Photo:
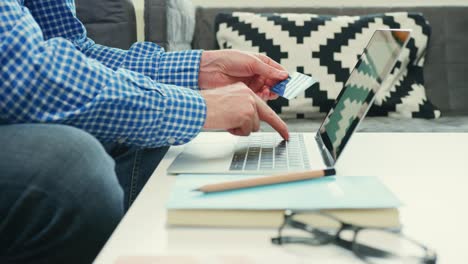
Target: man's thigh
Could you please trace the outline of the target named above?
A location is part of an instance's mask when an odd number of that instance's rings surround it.
[[[77,195],[74,185],[83,183],[87,180],[85,176],[77,179],[69,176],[84,173],[91,163],[95,167],[85,172],[94,174],[114,167],[114,161],[105,151],[101,144],[94,137],[83,131],[69,126],[41,124],[18,124],[14,125],[0,125],[0,170],[1,174],[0,181],[5,182],[12,181],[16,183],[23,183],[39,185],[45,184],[49,187],[54,186],[67,190]],[[108,184],[115,185],[117,181],[115,174],[110,177],[103,176],[101,180],[103,185]]]
[[[123,193],[114,171],[114,162],[97,140],[86,132],[71,127],[58,125],[25,124],[21,125],[0,125],[0,216],[0,261],[19,263],[31,261],[38,263],[69,263],[83,263],[91,261],[97,254],[120,220],[123,214]]]

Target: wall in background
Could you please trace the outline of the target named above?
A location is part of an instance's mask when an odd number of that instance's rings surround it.
[[[308,6],[312,5],[319,6],[387,6],[395,6],[436,5],[464,5],[468,6],[468,0],[421,0],[417,1],[411,0],[254,0],[256,1],[248,0],[238,0],[234,1],[228,0],[193,0],[193,4],[201,6],[229,6],[233,7],[240,6],[238,7],[247,6],[288,6]]]

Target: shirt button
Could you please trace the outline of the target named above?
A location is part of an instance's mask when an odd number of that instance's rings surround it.
[[[168,139],[168,143],[170,144],[174,144],[176,140],[175,139],[171,137],[171,138]]]
[[[120,145],[121,144],[125,143],[125,139],[123,138],[118,138],[117,141]]]

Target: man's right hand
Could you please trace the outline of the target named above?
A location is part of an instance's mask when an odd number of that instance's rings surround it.
[[[224,129],[235,135],[243,136],[247,136],[252,132],[258,131],[260,127],[259,120],[267,122],[271,126],[287,141],[289,137],[288,127],[282,119],[259,97],[249,88],[243,83],[240,82],[216,89],[202,90],[201,93],[205,99],[207,108],[207,115],[204,128],[209,129]]]

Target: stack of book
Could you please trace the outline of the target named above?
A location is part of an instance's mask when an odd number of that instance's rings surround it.
[[[332,227],[337,224],[315,212],[324,212],[346,222],[358,225],[391,228],[399,228],[400,224],[398,208],[401,204],[395,196],[377,177],[361,176],[334,176],[305,181],[294,182],[214,193],[205,193],[194,191],[199,187],[208,184],[259,176],[233,175],[201,175],[179,174],[177,178],[167,205],[167,225],[178,226],[242,227],[277,227],[282,223],[284,209],[306,212],[298,216],[304,221],[317,227]]]

